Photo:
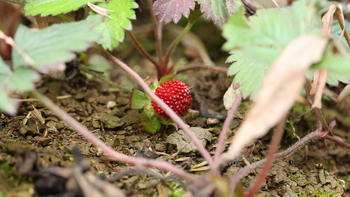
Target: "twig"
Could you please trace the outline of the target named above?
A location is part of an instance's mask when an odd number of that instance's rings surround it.
[[[109,53],[109,52],[105,51],[106,55],[116,64],[118,65],[135,79],[138,83],[144,90],[147,95],[154,101],[155,101],[157,105],[161,107],[161,109],[165,111],[170,118],[187,134],[195,145],[206,161],[211,165],[213,164],[213,160],[210,155],[209,153],[202,144],[194,133],[190,130],[186,124],[174,111],[157,96],[156,96],[143,79],[133,70],[127,65],[123,62]]]
[[[275,0],[271,0],[274,4],[276,7],[277,8],[279,9],[280,7],[276,1]]]
[[[144,49],[136,39],[134,35],[129,31],[126,31],[126,32],[131,39],[135,46],[141,54],[147,58],[157,69],[158,70],[159,70],[159,66],[158,62],[156,62],[152,56]]]
[[[57,116],[65,122],[70,127],[78,132],[93,144],[97,147],[101,149],[105,154],[114,160],[125,163],[133,165],[138,165],[146,167],[149,166],[157,168],[162,170],[169,171],[186,180],[196,185],[200,185],[198,180],[191,175],[184,171],[166,162],[141,158],[137,158],[125,155],[121,153],[114,151],[111,147],[107,145],[101,140],[93,134],[85,127],[56,105],[49,99],[40,93],[36,91],[32,91],[31,93],[33,97],[37,98],[41,102]]]
[[[344,16],[342,10],[339,6],[340,5],[335,6],[337,7],[336,14],[337,20],[338,20],[342,30],[343,30],[345,39],[346,39],[348,46],[350,46],[350,36],[347,29],[346,29],[345,25],[345,21]]]
[[[325,138],[338,144],[348,149],[350,149],[350,144],[349,144],[345,142],[340,138],[333,136],[332,136],[328,134],[323,138]]]
[[[242,95],[243,94],[239,93],[236,98],[230,110],[229,111],[224,123],[222,130],[220,134],[216,150],[215,154],[214,163],[214,164],[218,164],[219,163],[218,161],[222,152],[224,147],[225,141],[227,138],[227,134],[233,118],[234,118],[234,115],[238,108],[242,100]],[[215,169],[219,166],[215,166],[215,168],[213,169]]]
[[[276,128],[272,140],[269,150],[268,155],[265,162],[263,170],[260,173],[255,183],[248,192],[249,193],[245,196],[248,197],[253,197],[255,194],[260,188],[266,178],[267,175],[272,165],[274,159],[274,155],[278,148],[278,144],[279,144],[282,137],[286,120],[286,116],[282,118],[282,119]]]
[[[197,65],[193,66],[190,66],[180,69],[176,71],[175,70],[175,75],[177,75],[177,74],[191,70],[202,69],[206,69],[215,71],[220,72],[227,73],[228,69],[224,67],[220,67],[207,65]]]
[[[298,150],[303,147],[311,141],[320,138],[324,133],[317,130],[316,130],[303,137],[302,139],[284,151],[276,154],[274,156],[275,161],[277,161],[277,159],[285,158],[290,156]],[[235,175],[231,177],[231,193],[233,193],[237,184],[239,180],[248,175],[249,173],[257,168],[261,167],[267,160],[266,157],[265,159],[255,162],[239,170]]]

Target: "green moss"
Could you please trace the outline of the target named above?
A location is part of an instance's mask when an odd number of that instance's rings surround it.
[[[319,189],[313,192],[312,195],[312,196],[317,197],[333,197],[335,196],[334,192],[330,193],[323,190],[323,188],[319,188]]]

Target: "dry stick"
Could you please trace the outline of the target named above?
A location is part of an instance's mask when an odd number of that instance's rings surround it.
[[[337,143],[342,146],[348,149],[350,149],[350,144],[349,144],[345,142],[340,138],[333,136],[332,136],[328,134],[325,136],[323,137],[325,138],[336,143]]]
[[[131,39],[135,46],[141,54],[147,58],[150,62],[154,64],[154,65],[157,69],[157,70],[159,69],[159,65],[158,62],[156,62],[152,56],[144,49],[136,39],[134,35],[130,31],[126,31],[126,32]]]
[[[341,27],[341,28],[344,32],[344,37],[345,37],[348,44],[350,47],[350,36],[345,26],[345,22],[343,12],[342,14],[342,10],[339,6],[335,6],[337,7],[336,13],[335,11],[337,18],[337,19]]]
[[[235,113],[242,100],[242,95],[243,94],[239,93],[236,98],[231,108],[228,113],[226,118],[221,132],[219,138],[215,154],[214,163],[215,165],[214,170],[216,170],[219,166],[217,165],[222,152],[223,152],[225,141],[227,138],[227,134]]]
[[[106,54],[114,63],[118,65],[135,79],[144,90],[149,97],[154,101],[155,101],[157,105],[161,107],[161,109],[165,111],[170,118],[187,134],[195,145],[206,161],[212,166],[213,162],[213,160],[210,155],[209,153],[202,144],[197,137],[180,117],[162,100],[157,96],[153,93],[153,92],[140,76],[127,65],[123,62],[106,51],[105,52]]]
[[[206,69],[215,71],[220,72],[227,73],[228,69],[223,67],[212,66],[208,65],[196,65],[194,66],[190,66],[180,69],[175,72],[175,75],[177,75],[177,74],[191,70],[200,69]]]
[[[297,142],[286,150],[282,152],[275,154],[274,157],[275,161],[281,158],[285,158],[290,156],[298,150],[303,147],[308,143],[313,140],[321,137],[326,133],[316,130],[303,137],[300,141]],[[233,193],[237,184],[239,180],[248,175],[249,173],[257,168],[261,167],[267,160],[266,157],[265,159],[255,162],[239,170],[235,175],[231,177],[231,193]]]
[[[245,196],[248,197],[252,197],[254,196],[256,192],[258,192],[266,177],[272,165],[274,159],[274,155],[278,148],[278,146],[282,137],[286,120],[286,115],[280,122],[275,130],[269,150],[268,155],[266,159],[266,162],[263,169],[260,173],[255,183],[248,192],[249,193]]]
[[[190,174],[166,162],[141,158],[137,158],[125,155],[117,152],[107,145],[101,140],[93,134],[85,127],[56,105],[49,99],[43,95],[36,91],[32,91],[31,93],[33,97],[37,98],[41,102],[57,116],[65,122],[69,126],[73,129],[77,131],[83,136],[97,147],[101,149],[106,155],[115,160],[121,162],[133,165],[138,165],[146,167],[149,166],[164,170],[169,171],[182,178],[190,182],[199,186],[199,181]]]

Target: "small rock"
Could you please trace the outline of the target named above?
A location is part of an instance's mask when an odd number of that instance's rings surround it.
[[[319,172],[319,178],[321,183],[324,184],[326,183],[326,179],[325,176],[324,171],[322,168]]]
[[[44,137],[38,137],[36,138],[35,138],[38,143],[39,143],[43,146],[47,146],[51,140],[50,138]]]
[[[218,124],[220,121],[218,119],[212,118],[208,118],[206,122],[206,124],[210,126]]]
[[[155,147],[156,152],[157,151],[164,152],[166,150],[166,146],[163,144],[156,144]]]
[[[116,106],[116,102],[114,101],[108,101],[107,104],[107,108],[110,109]]]
[[[124,124],[124,122],[122,121],[116,116],[109,114],[104,114],[103,116],[102,114],[101,120],[103,123],[105,128],[111,129],[123,126]]]
[[[173,133],[167,137],[167,143],[176,145],[178,151],[179,150],[180,152],[187,153],[192,152],[197,150],[196,146],[194,144],[187,134],[185,134],[183,130],[178,130],[180,131],[176,132]],[[207,141],[211,141],[212,137],[212,134],[206,129],[199,127],[191,127],[190,129],[194,132],[203,145],[204,146],[206,146],[207,142]]]
[[[292,190],[289,186],[286,186],[285,188],[286,190],[285,195],[284,193],[283,197],[298,197],[298,195],[293,191]]]
[[[25,127],[22,127],[19,129],[19,133],[23,135],[26,135],[28,131]]]
[[[94,119],[93,118],[92,123],[93,128],[98,129],[100,128],[100,124],[98,120]]]

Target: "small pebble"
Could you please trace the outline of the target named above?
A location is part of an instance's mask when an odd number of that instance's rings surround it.
[[[210,126],[218,124],[220,121],[217,119],[212,118],[208,118],[206,122],[206,124]]]
[[[116,102],[114,101],[108,101],[107,104],[107,108],[110,109],[116,106]]]

